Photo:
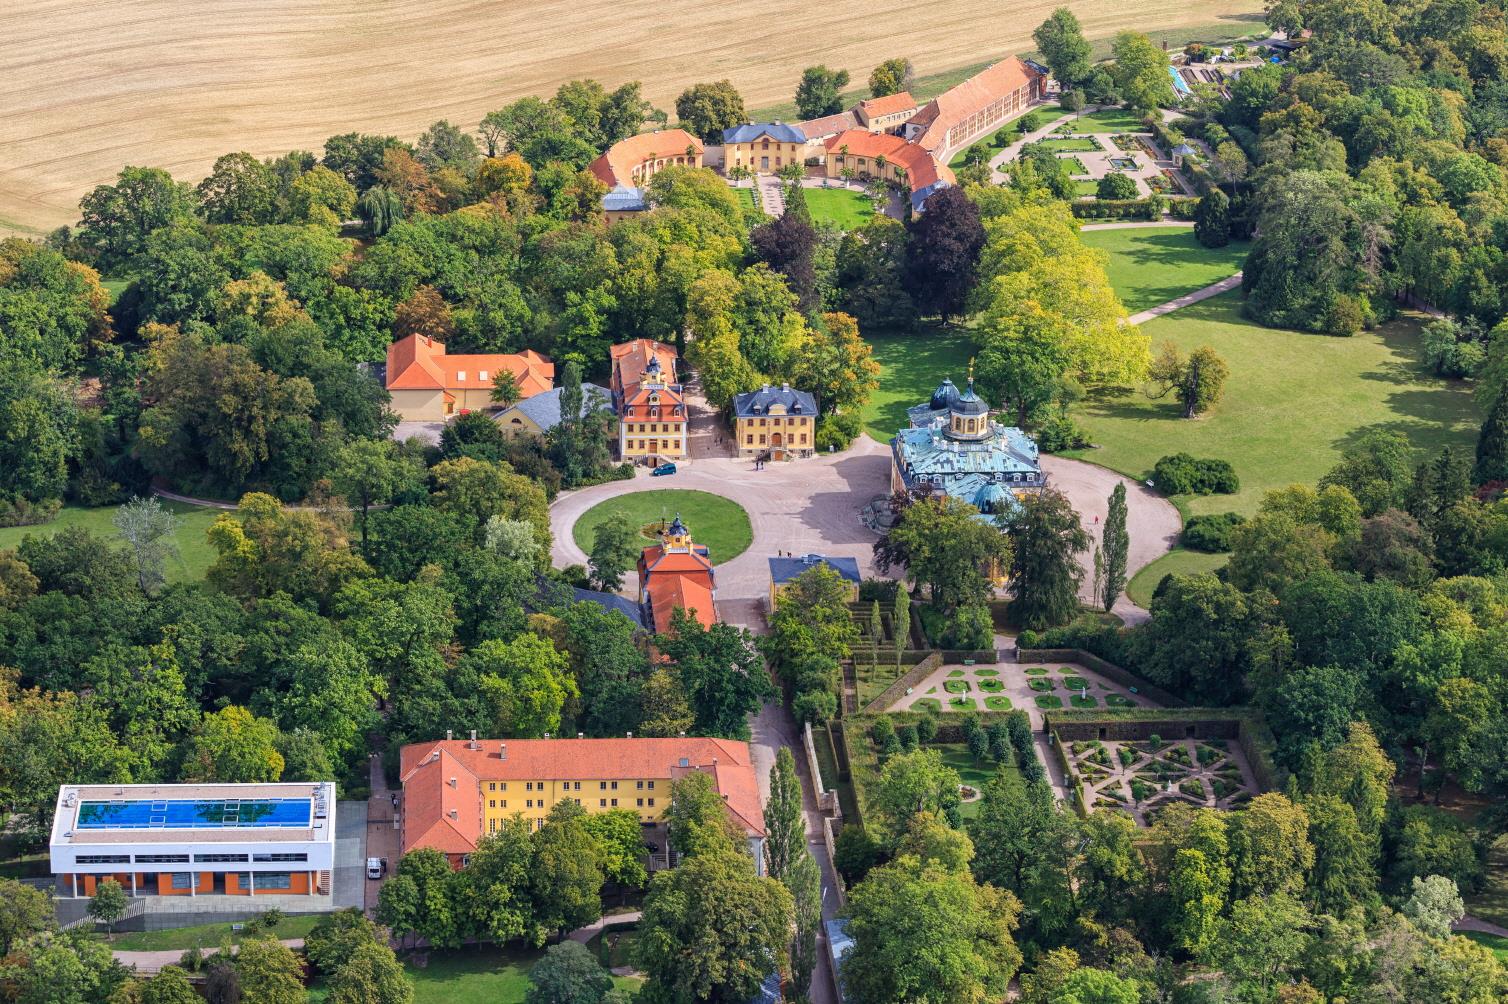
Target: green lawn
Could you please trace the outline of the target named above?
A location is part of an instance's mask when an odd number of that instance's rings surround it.
[[[1127,594],[1133,602],[1144,608],[1149,608],[1154,590],[1163,577],[1169,574],[1187,575],[1215,570],[1227,563],[1227,555],[1205,553],[1178,548],[1153,561],[1135,574],[1126,587]]]
[[[215,519],[225,511],[165,501],[163,507],[179,515],[181,523],[174,537],[182,561],[169,560],[166,569],[167,579],[171,582],[201,579],[217,555],[207,541],[206,532]],[[111,506],[92,509],[67,506],[50,522],[33,526],[0,528],[0,549],[13,548],[27,535],[51,535],[64,527],[79,526],[113,541],[118,534],[111,520],[118,507]]]
[[[1039,141],[1039,145],[1055,153],[1095,152],[1099,149],[1094,140],[1087,137],[1051,137]]]
[[[744,552],[752,543],[752,529],[747,513],[736,502],[707,492],[681,489],[663,489],[634,493],[605,500],[584,513],[573,528],[573,540],[583,551],[590,553],[596,526],[621,514],[637,527],[680,515],[696,543],[707,546],[714,564],[725,562]],[[644,547],[653,542],[645,537]]]
[[[980,790],[1001,770],[1017,770],[1013,765],[996,763],[992,761],[977,761],[969,751],[967,745],[962,743],[940,744],[932,745],[941,752],[944,764],[957,771],[963,784]],[[972,818],[978,814],[980,801],[964,803],[961,807],[961,815],[966,819]]]
[[[1109,258],[1107,270],[1112,286],[1129,314],[1144,310],[1228,277],[1242,268],[1248,247],[1244,241],[1219,249],[1208,249],[1199,244],[1189,227],[1168,227],[1082,231],[1080,237],[1086,245],[1105,251]]]
[[[485,947],[430,953],[425,967],[405,966],[405,972],[414,988],[414,1004],[522,1004],[529,986],[528,971],[543,952]],[[642,983],[640,979],[614,977],[614,985],[632,994]]]
[[[845,230],[852,229],[862,226],[874,217],[873,203],[867,196],[850,189],[838,188],[807,188],[804,193],[807,205],[814,222],[830,222]]]
[[[1094,179],[1074,179],[1075,192],[1075,196],[1079,198],[1090,197],[1097,197],[1098,191],[1098,181]],[[1090,236],[1088,233],[1082,236]]]
[[[745,209],[762,210],[758,200],[756,188],[752,187],[743,187],[733,186],[732,190],[735,197]]]
[[[911,331],[868,334],[867,338],[874,350],[874,358],[881,366],[878,388],[864,408],[862,417],[871,437],[885,443],[907,425],[906,409],[927,400],[944,377],[950,377],[961,386],[966,380],[971,341],[965,329],[923,323]]]
[[[977,153],[983,158],[982,162],[987,163],[1004,150],[1005,146],[994,142],[995,132],[987,137],[960,151],[950,160],[949,167],[956,170],[971,163],[971,156]],[[1003,128],[1011,131],[1007,135],[1008,141],[1013,142],[1021,135],[1013,129],[1009,123]]]
[[[111,944],[112,949],[122,951],[165,951],[186,950],[195,946],[205,949],[216,949],[226,937],[230,937],[233,943],[238,944],[250,933],[259,935],[263,932],[233,931],[230,923],[199,925],[155,931],[117,933]],[[316,914],[284,916],[274,930],[278,939],[305,938],[321,917]],[[102,941],[106,936],[100,933],[99,937]]]
[[[1497,935],[1481,932],[1468,931],[1460,933],[1469,939],[1489,949],[1501,962],[1508,963],[1508,939]]]
[[[1069,163],[1072,169],[1072,175],[1078,178],[1086,177],[1090,173],[1088,169],[1080,158],[1076,156],[1069,157],[1061,157],[1060,160]]]
[[[1432,455],[1447,443],[1470,456],[1481,418],[1465,384],[1432,377],[1417,359],[1417,321],[1406,318],[1348,339],[1263,328],[1241,318],[1239,292],[1232,291],[1156,319],[1141,327],[1155,345],[1170,339],[1185,352],[1205,344],[1213,347],[1231,368],[1223,397],[1208,416],[1186,421],[1172,400],[1150,400],[1139,391],[1094,396],[1081,401],[1072,412],[1099,448],[1067,454],[1093,461],[1136,478],[1146,478],[1158,457],[1178,451],[1231,461],[1243,486],[1237,495],[1174,499],[1186,515],[1234,511],[1250,516],[1265,491],[1295,483],[1314,484],[1338,459],[1343,449],[1364,431],[1382,428],[1404,433],[1415,448]]]
[[[1078,131],[1102,133],[1107,132],[1119,133],[1126,132],[1147,132],[1143,119],[1133,111],[1121,108],[1107,108],[1095,112],[1079,114],[1073,121]]]

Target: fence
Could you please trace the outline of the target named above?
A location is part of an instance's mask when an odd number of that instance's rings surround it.
[[[1058,649],[1024,649],[1017,647],[1018,662],[1076,662],[1129,689],[1166,707],[1176,708],[1185,707],[1187,703],[1170,693],[1123,668],[1085,650],[1068,648]]]

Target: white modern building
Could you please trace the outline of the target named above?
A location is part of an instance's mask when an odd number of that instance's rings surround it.
[[[51,866],[59,896],[92,897],[99,882],[112,877],[132,896],[267,895],[329,895],[335,855],[335,783],[322,783],[67,785],[60,788],[50,844]]]

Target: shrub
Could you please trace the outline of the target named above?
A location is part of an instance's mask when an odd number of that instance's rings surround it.
[[[814,443],[817,450],[846,449],[862,430],[862,422],[857,412],[851,413],[835,413],[824,416],[819,420],[815,434]]]
[[[1022,116],[1017,120],[1016,125],[1017,131],[1023,134],[1031,132],[1041,127],[1043,123],[1041,115],[1037,112],[1033,111]]]
[[[258,921],[263,929],[270,931],[275,929],[284,918],[282,910],[276,907],[272,907],[262,912],[258,919]]]
[[[1039,449],[1044,452],[1055,453],[1068,450],[1085,448],[1091,445],[1087,432],[1065,413],[1059,413],[1039,423],[1036,429],[1036,438]]]
[[[862,880],[871,868],[878,864],[884,855],[883,851],[863,828],[853,823],[848,823],[843,826],[836,839],[834,850],[834,865],[845,881],[851,887]]]
[[[1245,522],[1245,517],[1235,512],[1192,516],[1185,524],[1180,537],[1180,542],[1185,548],[1210,553],[1230,551],[1230,535],[1233,530]]]
[[[919,740],[918,729],[912,724],[905,724],[895,731],[902,748],[905,752],[912,752],[917,749]]]
[[[862,581],[859,588],[859,600],[865,603],[877,601],[883,604],[894,602],[898,584],[896,580],[867,578]]]
[[[985,730],[976,728],[976,730],[971,732],[967,736],[967,743],[971,756],[977,761],[982,761],[988,758],[990,753],[990,738]]]
[[[915,725],[915,729],[918,741],[922,744],[929,744],[935,739],[938,732],[938,723],[932,716],[928,715],[918,720]]]
[[[1097,198],[1104,200],[1131,200],[1137,198],[1138,192],[1136,183],[1129,175],[1118,171],[1109,173],[1099,179],[1097,186]]]
[[[885,737],[884,741],[881,745],[881,759],[884,760],[903,751],[899,738],[896,734],[892,733]]]
[[[1232,494],[1239,490],[1239,480],[1228,461],[1216,459],[1196,459],[1185,452],[1166,456],[1158,460],[1153,471],[1153,486],[1166,495],[1192,494],[1196,495],[1221,494]]]
[[[1003,722],[998,721],[991,724],[985,732],[989,741],[989,754],[991,759],[1001,763],[1005,762],[1011,754],[1011,740],[1008,726]]]
[[[1033,649],[1040,646],[1039,632],[1029,629],[1024,629],[1018,635],[1017,640],[1019,648],[1028,649]]]
[[[828,689],[808,689],[796,695],[792,701],[792,712],[798,721],[816,724],[828,721],[837,715],[837,697]]]
[[[983,604],[972,604],[958,608],[950,631],[952,644],[957,648],[965,650],[980,650],[990,648],[993,642],[993,623],[989,608]]]
[[[878,746],[882,746],[887,738],[895,734],[894,726],[888,716],[881,715],[877,717],[871,726],[870,733],[871,740]]]
[[[1075,112],[1081,110],[1084,106],[1084,96],[1082,92],[1077,90],[1069,90],[1061,92],[1059,102],[1064,111]]]

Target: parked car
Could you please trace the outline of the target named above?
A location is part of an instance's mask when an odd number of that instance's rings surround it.
[[[386,860],[375,857],[368,857],[366,864],[367,878],[373,880],[380,880],[384,876],[386,868]]]
[[[651,476],[665,476],[677,474],[677,465],[674,463],[666,463],[658,466],[651,471]]]

